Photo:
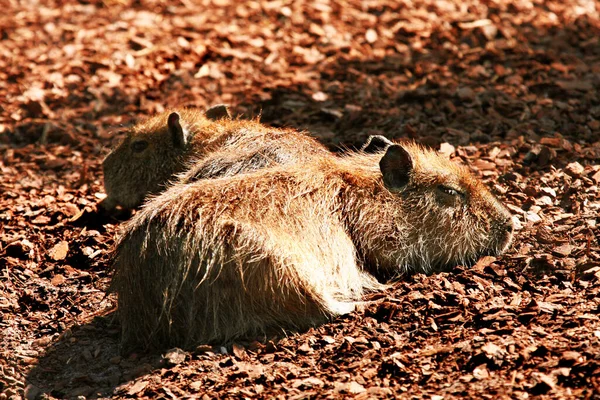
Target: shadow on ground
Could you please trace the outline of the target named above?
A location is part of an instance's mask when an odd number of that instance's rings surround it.
[[[51,345],[39,362],[31,371],[28,377],[27,398],[35,398],[38,394],[45,393],[57,398],[75,398],[79,396],[92,397],[110,396],[118,393],[117,385],[147,373],[161,366],[161,355],[146,355],[142,357],[136,354],[122,356],[119,347],[120,328],[115,317],[115,312],[109,312],[105,315],[95,318],[88,323],[72,326],[62,334],[59,340]]]

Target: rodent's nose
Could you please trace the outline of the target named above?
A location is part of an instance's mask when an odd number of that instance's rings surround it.
[[[507,239],[508,238],[514,233],[515,228],[512,219],[502,219],[498,221],[497,222],[495,226],[495,231],[499,234],[504,235],[502,236],[507,235]]]

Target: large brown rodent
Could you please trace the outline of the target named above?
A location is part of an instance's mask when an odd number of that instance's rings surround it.
[[[310,136],[294,130],[268,127],[256,121],[232,120],[225,106],[220,105],[211,108],[204,113],[193,109],[183,109],[164,112],[134,126],[117,148],[106,157],[103,163],[105,189],[107,196],[102,203],[103,208],[110,210],[119,205],[125,208],[135,208],[142,204],[147,196],[159,193],[180,173],[195,165],[200,163],[185,179],[211,178],[223,175],[231,175],[279,163],[291,163],[308,159],[314,154],[328,153],[327,149]]]
[[[390,144],[382,149],[366,146],[364,151],[343,156],[322,156],[301,164],[274,167],[223,179],[205,180],[175,185],[146,204],[127,225],[114,253],[115,274],[112,287],[117,293],[125,347],[190,347],[202,343],[226,343],[239,338],[251,338],[265,333],[303,329],[352,310],[366,292],[384,287],[372,275],[377,270],[399,274],[410,270],[428,272],[475,261],[481,255],[496,255],[504,252],[511,242],[513,225],[509,212],[467,169],[415,144]]]

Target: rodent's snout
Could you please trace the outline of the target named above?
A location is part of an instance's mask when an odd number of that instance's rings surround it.
[[[109,196],[105,197],[99,204],[98,202],[99,207],[105,211],[110,212],[114,210],[117,206],[118,205],[117,201],[113,198]]]
[[[515,228],[513,223],[512,218],[508,218],[507,221],[506,219],[502,225],[503,229],[508,233],[511,234],[513,233]]]
[[[511,217],[510,217],[498,222],[494,230],[498,233],[493,234],[498,244],[497,249],[497,253],[500,254],[504,253],[509,248],[511,244],[513,239],[513,235],[515,228],[514,224]]]
[[[493,217],[496,221],[498,231],[504,233],[508,234],[508,241],[512,240],[512,235],[514,232],[515,228],[511,213],[497,198],[494,202],[496,212],[491,214],[494,215],[495,213],[495,217]]]

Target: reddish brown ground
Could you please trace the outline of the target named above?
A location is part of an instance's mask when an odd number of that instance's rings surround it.
[[[598,238],[600,166],[600,21],[594,0],[519,1],[473,0],[288,1],[256,2],[182,0],[169,2],[116,0],[60,1],[6,0],[0,18],[0,399],[26,397],[180,397],[290,398],[391,397],[420,398],[591,398],[600,396],[600,250]],[[115,299],[104,294],[110,279],[106,256],[121,221],[98,213],[96,205],[103,193],[100,164],[120,128],[168,106],[206,106],[226,102],[246,118],[261,113],[264,123],[309,130],[332,147],[360,145],[369,134],[416,138],[464,160],[499,192],[521,224],[513,249],[501,259],[482,259],[475,267],[437,275],[404,277],[378,304],[308,332],[283,339],[224,349],[203,347],[192,353],[171,352],[164,355],[118,354],[119,328],[113,320]]]

